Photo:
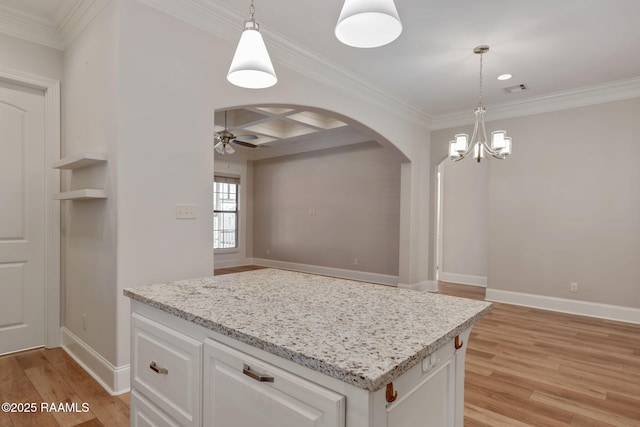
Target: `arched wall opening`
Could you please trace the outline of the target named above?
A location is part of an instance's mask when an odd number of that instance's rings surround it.
[[[221,133],[223,128],[235,135],[249,135],[257,139],[227,143],[232,150],[218,149],[214,154],[214,176],[219,183],[214,185],[214,205],[222,205],[227,194],[218,190],[233,188],[232,196],[239,199],[229,205],[238,211],[214,214],[214,268],[223,268],[251,264],[283,268],[394,285],[399,284],[400,266],[402,186],[410,184],[402,179],[402,168],[411,168],[410,161],[394,144],[372,129],[350,118],[325,109],[289,104],[259,104],[227,107],[216,111],[216,129]],[[229,184],[230,179],[238,180],[239,184]],[[247,148],[246,141],[258,146]]]

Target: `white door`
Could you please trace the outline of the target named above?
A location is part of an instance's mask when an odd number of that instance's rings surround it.
[[[45,245],[45,162],[44,91],[6,82],[0,80],[0,355],[44,345]]]

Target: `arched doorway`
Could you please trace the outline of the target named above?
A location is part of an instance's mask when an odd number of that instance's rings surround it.
[[[214,175],[214,229],[215,267],[219,268],[251,263],[395,285],[399,282],[400,271],[402,168],[409,161],[398,148],[367,127],[336,113],[315,108],[287,105],[253,105],[217,110],[215,120],[217,133]],[[225,203],[232,211],[223,211]]]

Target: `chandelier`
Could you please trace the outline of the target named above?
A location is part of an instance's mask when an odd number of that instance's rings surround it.
[[[277,77],[263,39],[259,31],[259,26],[254,17],[255,11],[254,5],[252,0],[250,6],[250,19],[244,21],[244,29],[234,55],[227,77],[228,81],[237,86],[245,88],[257,89],[271,87],[277,83]]]
[[[475,47],[473,52],[480,55],[479,103],[475,111],[475,125],[470,141],[468,134],[456,134],[453,140],[449,142],[449,156],[451,160],[458,161],[468,156],[473,152],[473,157],[478,163],[484,158],[485,152],[498,159],[504,159],[510,155],[512,150],[512,139],[506,136],[506,131],[500,130],[491,132],[491,141],[488,140],[485,127],[484,116],[486,110],[482,102],[482,83],[483,61],[483,54],[489,51],[489,46],[485,45]]]

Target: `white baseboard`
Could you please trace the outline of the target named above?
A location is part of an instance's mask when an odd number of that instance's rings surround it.
[[[61,331],[61,345],[64,350],[103,387],[106,391],[112,395],[118,395],[130,391],[130,365],[126,365],[119,367],[113,365],[78,337],[66,328],[62,326]]]
[[[352,270],[296,263],[256,258],[246,259],[250,264],[296,271],[342,278],[381,284],[398,286],[398,276],[389,275]]]
[[[443,272],[439,274],[439,280],[441,281],[474,286],[487,287],[487,277],[483,276],[466,275],[462,274],[450,273]]]
[[[429,280],[425,280],[427,281],[423,281],[413,284],[403,284],[399,283],[398,286],[399,288],[416,290],[430,292],[437,292],[438,288],[437,285],[437,281]]]
[[[548,310],[592,317],[625,322],[640,324],[640,309],[628,307],[582,301],[546,296],[500,290],[488,288],[486,291],[486,300]]]

